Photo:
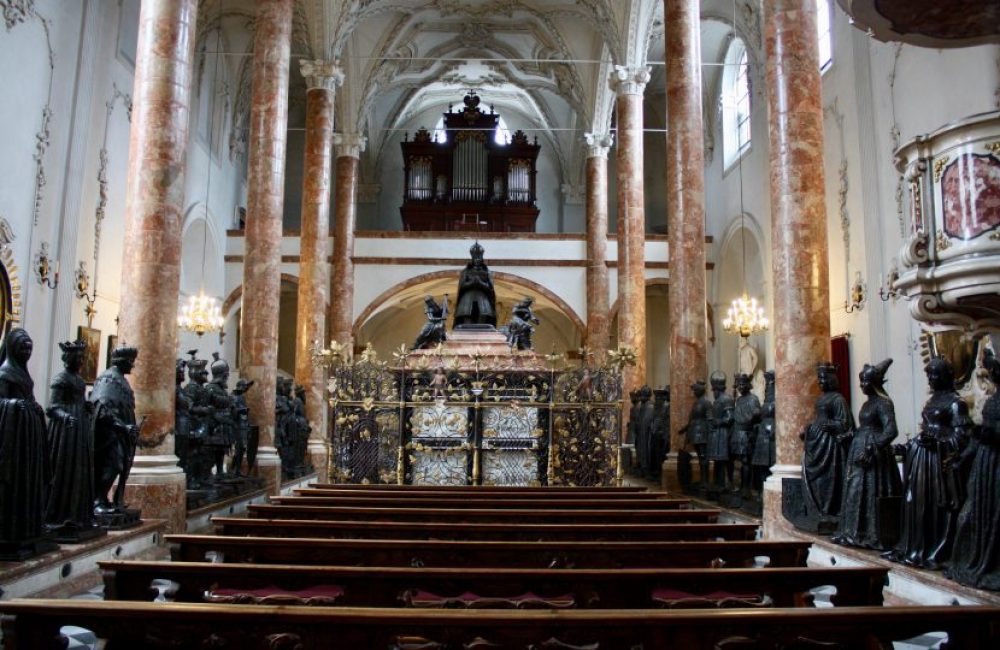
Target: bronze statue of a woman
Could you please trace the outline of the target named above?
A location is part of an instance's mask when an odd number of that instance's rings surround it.
[[[879,501],[888,497],[898,497],[901,493],[901,481],[892,450],[892,443],[898,434],[893,403],[884,389],[885,375],[893,359],[887,359],[875,365],[866,364],[859,376],[861,389],[868,397],[859,414],[859,427],[854,435],[848,452],[842,497],[840,526],[832,539],[838,544],[875,549],[883,549],[880,538]]]
[[[83,363],[86,343],[79,341],[59,343],[65,370],[57,374],[50,387],[50,397],[48,434],[49,456],[52,474],[46,512],[46,525],[49,536],[60,542],[75,543],[105,534],[105,530],[94,525],[93,503],[95,494],[94,451],[94,437],[92,424],[93,404],[86,400],[86,383],[79,373]]]
[[[966,405],[955,390],[954,373],[951,365],[945,358],[935,357],[924,368],[933,393],[923,408],[920,433],[905,445],[902,518],[899,542],[895,548],[885,554],[888,559],[927,569],[938,569],[950,556],[955,537],[957,516],[964,499],[965,486],[959,471],[957,460],[967,443],[972,422]]]
[[[822,393],[815,403],[815,418],[800,435],[804,442],[803,471],[803,496],[808,514],[822,522],[835,523],[840,514],[843,479],[845,472],[847,442],[854,428],[853,417],[845,399],[839,392],[839,383],[836,375],[837,365],[824,363],[817,366],[817,379]]]
[[[48,482],[51,475],[49,465],[44,412],[33,396],[33,382],[27,371],[27,363],[33,351],[33,343],[27,331],[16,327],[7,334],[0,348],[0,560],[23,560],[56,547],[43,539]]]
[[[1000,361],[988,350],[984,364],[997,391],[987,400],[982,409],[982,425],[974,430],[972,443],[965,455],[970,464],[966,500],[959,514],[956,538],[951,565],[944,575],[961,583],[981,589],[1000,590]]]

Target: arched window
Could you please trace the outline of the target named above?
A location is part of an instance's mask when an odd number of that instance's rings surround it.
[[[828,69],[832,63],[832,30],[831,9],[829,0],[816,0],[817,10],[817,21],[818,43],[819,65],[821,71]]]
[[[727,51],[722,81],[723,136],[724,159],[726,167],[734,163],[743,152],[749,148],[751,137],[751,99],[747,53],[743,40],[734,38]]]
[[[504,145],[510,143],[510,134],[507,125],[502,117],[498,117],[498,123],[494,138],[495,144]],[[444,117],[440,118],[435,126],[432,137],[434,142],[443,143],[447,141],[447,133],[444,127]]]

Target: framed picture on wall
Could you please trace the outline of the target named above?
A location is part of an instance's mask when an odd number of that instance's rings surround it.
[[[106,353],[106,363],[105,368],[109,368],[111,366],[112,356],[114,351],[118,346],[118,335],[109,335],[107,341],[108,343]]]
[[[97,375],[101,342],[101,334],[100,330],[95,329],[79,325],[77,338],[85,342],[86,346],[83,363],[80,374],[87,384],[93,384]]]

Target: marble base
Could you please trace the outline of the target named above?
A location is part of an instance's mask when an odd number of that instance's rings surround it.
[[[763,506],[763,524],[764,538],[771,539],[793,539],[795,530],[782,514],[782,478],[801,478],[801,465],[775,465],[771,468],[772,474],[764,481]]]
[[[252,472],[252,476],[263,480],[263,487],[268,494],[273,495],[278,495],[282,481],[281,470],[281,462],[276,450],[273,446],[268,448],[262,447],[259,450],[255,465]]]
[[[143,517],[166,520],[168,532],[183,533],[186,519],[186,478],[182,468],[177,465],[178,459],[172,454],[165,455],[136,455],[125,491],[125,502],[128,507],[141,510]]]
[[[545,357],[531,350],[512,350],[508,343],[504,334],[495,330],[467,329],[448,332],[446,341],[437,349],[414,350],[409,355],[408,365],[417,368],[430,368],[440,365],[454,366],[463,370],[475,370],[479,358],[479,367],[497,370],[509,369],[542,370],[547,368]]]
[[[307,449],[307,460],[314,469],[318,477],[324,480],[328,477],[328,451],[326,442],[322,440],[309,439]]]
[[[166,559],[167,553],[160,545],[167,524],[160,520],[145,520],[137,527],[124,531],[111,531],[105,536],[80,544],[67,544],[41,556],[20,562],[0,562],[0,600],[24,597],[68,597],[100,584],[100,576],[97,566],[97,561],[120,559]]]

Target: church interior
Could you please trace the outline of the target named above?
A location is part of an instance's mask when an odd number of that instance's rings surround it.
[[[0,135],[0,647],[543,648],[997,647],[1000,638],[1000,152],[1000,0],[0,0]]]

